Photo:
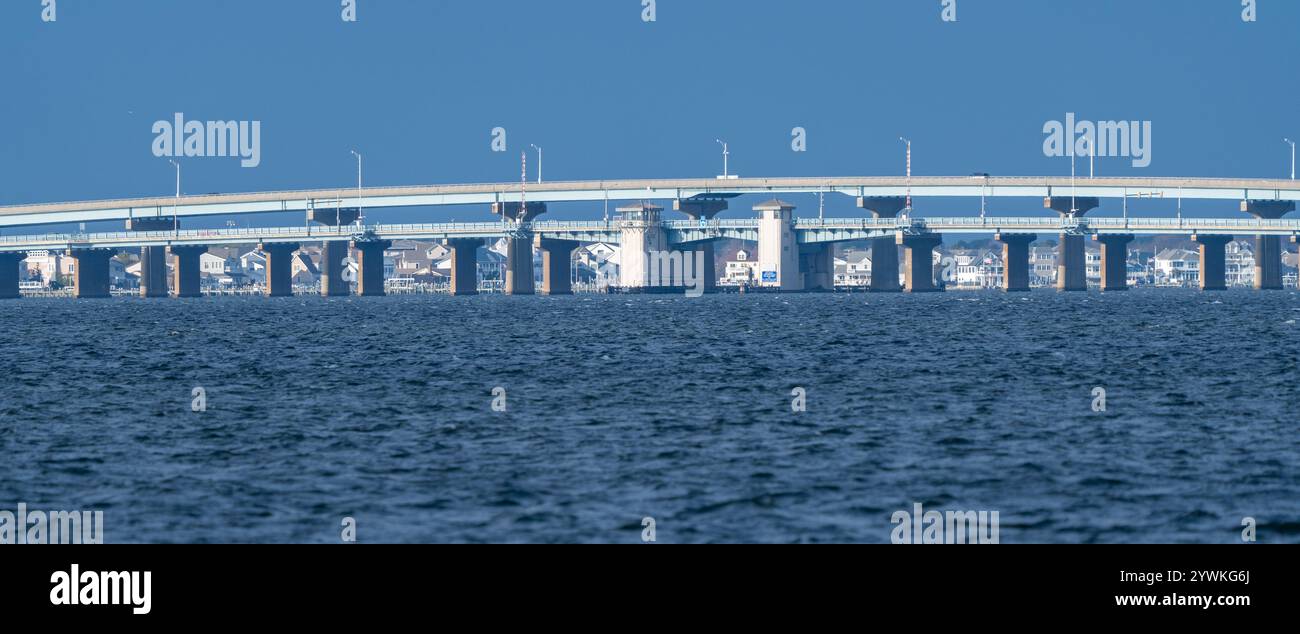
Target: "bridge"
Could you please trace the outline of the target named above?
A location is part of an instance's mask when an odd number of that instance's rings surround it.
[[[1020,198],[1087,197],[1122,199],[1137,196],[1172,199],[1238,201],[1259,200],[1300,201],[1300,181],[1260,179],[1003,177],[881,177],[672,179],[553,182],[537,184],[478,184],[312,190],[110,200],[21,205],[0,207],[0,227],[101,221],[165,215],[183,217],[309,211],[347,205],[369,209],[517,203],[522,199],[541,203],[658,200],[723,199],[746,195],[782,195],[836,193],[856,198],[899,197],[933,198],[954,197]]]
[[[873,260],[872,291],[936,291],[931,253],[945,234],[992,234],[1004,244],[1005,291],[1029,290],[1028,246],[1041,234],[1059,234],[1058,289],[1086,290],[1084,241],[1091,238],[1102,246],[1102,290],[1126,289],[1126,245],[1138,234],[1188,235],[1200,244],[1203,289],[1224,289],[1224,247],[1235,235],[1253,235],[1257,242],[1257,289],[1281,288],[1281,239],[1300,240],[1300,221],[1282,219],[1300,199],[1300,182],[1263,179],[987,177],[899,177],[645,180],[430,186],[298,191],[56,203],[0,207],[0,228],[123,219],[128,230],[109,233],[20,234],[0,237],[0,298],[17,297],[18,266],[28,251],[64,251],[76,260],[74,283],[76,297],[108,296],[108,259],[120,249],[141,249],[141,294],[146,297],[199,296],[199,256],[210,246],[254,244],[266,254],[268,296],[291,294],[289,257],[304,242],[322,243],[322,294],[339,296],[351,292],[342,275],[343,261],[355,249],[359,264],[358,294],[383,294],[383,252],[395,240],[442,241],[452,250],[452,293],[471,294],[477,289],[475,252],[487,239],[507,241],[506,293],[533,294],[533,250],[542,252],[542,293],[568,294],[572,251],[585,241],[621,244],[624,286],[635,289],[661,285],[679,289],[687,279],[690,258],[663,258],[664,253],[700,254],[706,270],[697,272],[707,290],[716,290],[712,243],[725,238],[755,242],[763,279],[758,285],[785,291],[833,289],[833,243],[870,240]],[[1234,201],[1249,218],[1086,218],[1102,199],[1131,197]],[[906,206],[910,197],[1040,198],[1057,217],[918,217]],[[844,219],[795,218],[794,206],[777,199],[754,207],[757,219],[716,219],[740,195],[818,194],[835,193],[851,196],[871,217]],[[361,209],[490,204],[500,222],[383,225],[364,223]],[[309,222],[303,226],[259,229],[181,230],[181,218],[304,211]],[[619,219],[594,222],[539,221],[551,202],[618,201]],[[665,220],[654,200],[667,200],[689,220]],[[166,276],[167,252],[176,257],[175,279],[169,292]],[[903,280],[899,281],[899,247],[903,247]]]

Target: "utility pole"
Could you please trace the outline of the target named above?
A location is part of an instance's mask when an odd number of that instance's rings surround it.
[[[981,190],[981,209],[980,216],[982,220],[986,217],[986,195],[989,178],[986,174],[983,179]]]
[[[357,194],[358,216],[356,223],[364,226],[362,206],[362,155],[353,149],[351,153],[357,157],[357,179],[358,177]]]
[[[1283,141],[1291,146],[1291,180],[1296,180],[1296,142],[1287,138]]]
[[[1076,161],[1075,163],[1076,154],[1074,145],[1072,144],[1070,149],[1071,167],[1072,199],[1070,217],[1073,218],[1077,215],[1077,193],[1076,170]]]
[[[541,184],[543,175],[542,173],[543,161],[543,152],[542,148],[534,144],[529,145],[538,152],[538,175],[537,180],[538,184]]]
[[[912,164],[912,141],[903,137],[898,137],[906,146],[906,201],[904,214],[909,214],[912,208],[911,182]]]
[[[174,236],[179,234],[178,209],[179,199],[181,195],[181,165],[176,160],[168,160],[176,169],[176,189],[173,212]]]

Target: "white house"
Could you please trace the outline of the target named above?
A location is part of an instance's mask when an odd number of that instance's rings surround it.
[[[228,264],[227,259],[210,253],[206,252],[200,255],[200,274],[210,276],[225,276],[228,272]]]
[[[1166,249],[1155,255],[1154,261],[1155,277],[1156,284],[1170,286],[1193,286],[1199,283],[1200,276],[1199,267],[1199,254],[1185,249]]]
[[[951,274],[953,278],[949,280],[958,287],[979,289],[996,288],[1002,283],[1003,267],[1000,255],[988,250],[955,250],[950,255],[951,261],[942,266],[952,266]]]
[[[870,252],[856,252],[846,253],[842,259],[836,257],[836,286],[867,286],[870,282],[872,271],[872,264]]]
[[[603,287],[615,286],[619,285],[619,261],[620,246],[601,242],[597,243],[586,244],[575,250],[574,256],[580,276],[584,277],[589,274],[597,285]]]
[[[1058,274],[1056,248],[1052,246],[1042,245],[1040,246],[1030,246],[1031,286],[1037,287],[1050,287],[1054,285]]]
[[[266,260],[264,254],[256,251],[250,251],[242,254],[238,257],[240,269],[247,283],[254,285],[263,285],[266,281]]]
[[[719,282],[720,284],[733,285],[751,284],[755,283],[760,279],[759,270],[759,261],[751,258],[751,254],[743,249],[736,253],[735,259],[727,262],[724,274]]]
[[[1085,271],[1086,281],[1090,284],[1100,285],[1101,281],[1101,253],[1099,248],[1092,248],[1089,244],[1085,249]]]
[[[1233,241],[1225,246],[1225,284],[1230,287],[1252,287],[1255,280],[1256,269],[1252,243],[1245,241]]]

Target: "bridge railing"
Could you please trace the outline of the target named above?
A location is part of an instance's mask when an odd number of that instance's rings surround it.
[[[682,220],[664,221],[663,224],[667,229],[709,229],[713,228],[722,229],[734,229],[753,228],[758,226],[758,219],[729,219],[721,220],[715,219],[713,220],[700,220],[696,221],[688,220]]]
[[[1118,229],[1128,228],[1141,229],[1163,229],[1232,230],[1249,230],[1254,229],[1277,230],[1300,230],[1300,220],[1274,219],[1254,219],[1150,218],[1092,218],[1087,221],[1089,226],[1095,228]]]

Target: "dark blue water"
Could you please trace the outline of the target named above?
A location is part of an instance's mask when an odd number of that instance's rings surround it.
[[[1239,542],[1242,517],[1256,517],[1260,542],[1300,542],[1299,295],[1293,292],[1204,294],[1174,290],[1139,290],[1126,294],[968,293],[922,296],[815,295],[789,296],[506,298],[393,297],[380,299],[24,300],[0,303],[0,340],[6,372],[0,387],[0,507],[104,510],[107,542],[338,542],[342,517],[355,517],[360,541],[640,542],[642,517],[655,517],[659,542],[888,542],[896,510],[998,510],[1002,542]],[[806,389],[808,412],[791,412],[792,389]],[[191,412],[194,387],[206,389],[207,412]],[[495,387],[506,388],[506,413],[491,411]],[[1093,412],[1095,387],[1107,390],[1107,412]]]

